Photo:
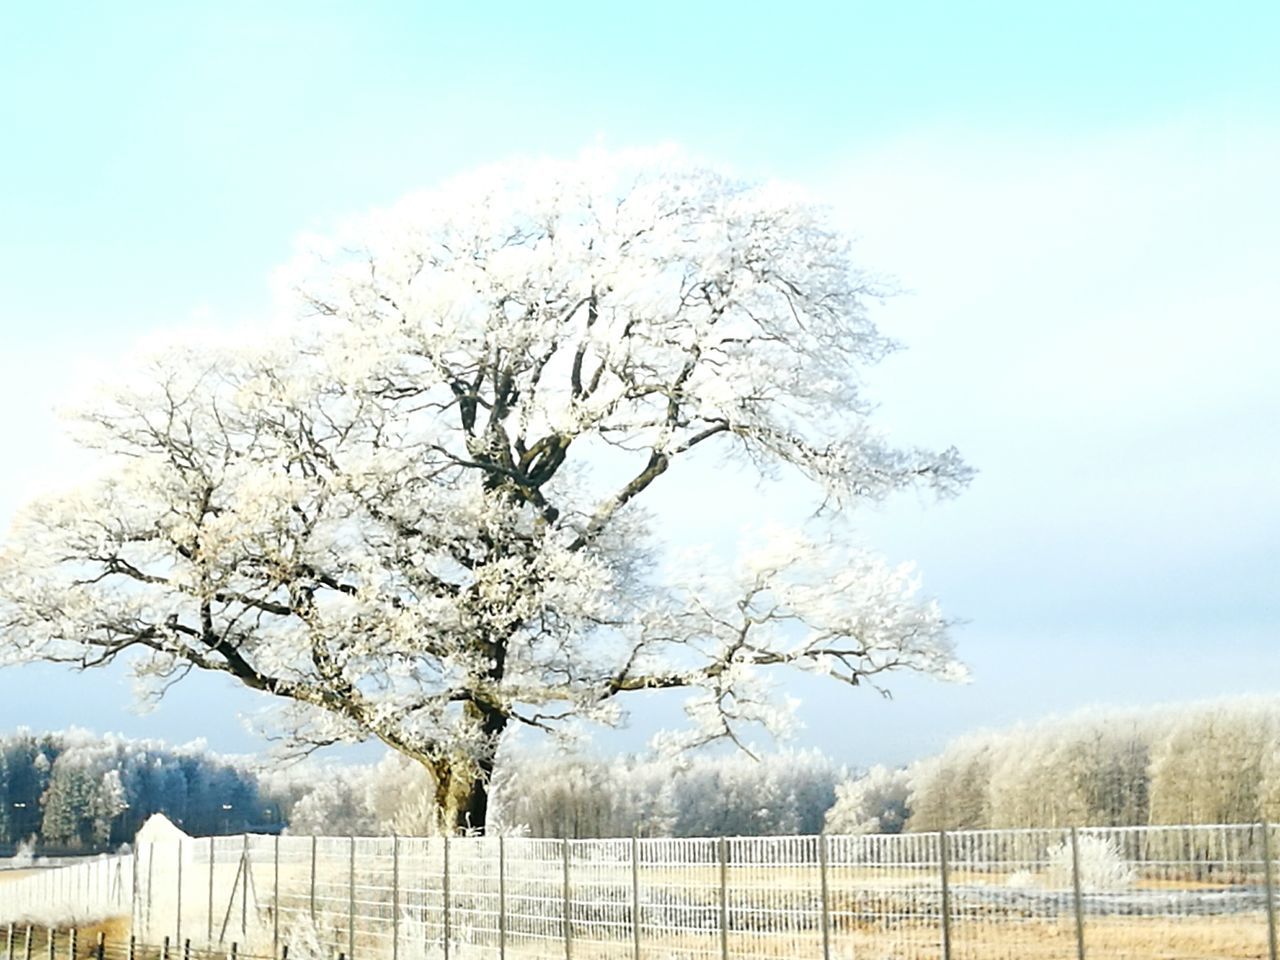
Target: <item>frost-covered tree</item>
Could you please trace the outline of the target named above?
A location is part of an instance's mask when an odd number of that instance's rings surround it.
[[[32,735],[28,730],[20,730],[16,733],[3,739],[0,743],[5,759],[3,798],[6,809],[7,841],[18,842],[40,832],[43,817],[42,800],[48,788],[53,764],[61,748],[53,737]]]
[[[910,815],[911,778],[906,768],[891,770],[883,766],[874,766],[860,777],[840,784],[836,789],[835,803],[826,814],[824,831],[833,834],[901,833]]]
[[[738,752],[724,756],[689,758],[653,757],[644,759],[627,757],[607,761],[581,756],[512,756],[505,761],[495,782],[496,817],[504,828],[524,830],[535,836],[688,836],[809,834],[819,832],[826,812],[834,802],[835,786],[845,775],[844,769],[814,750],[767,753],[754,757]]]
[[[999,737],[989,733],[966,735],[949,744],[942,754],[913,764],[910,770],[911,792],[909,829],[915,831],[951,829],[981,829],[990,825],[990,794],[989,785],[992,762],[999,745]]]
[[[257,773],[245,760],[211,754],[201,742],[174,747],[152,740],[131,740],[74,729],[36,736],[25,730],[0,737],[0,825],[5,831],[0,841],[11,843],[33,838],[40,843],[66,849],[101,850],[130,841],[143,821],[154,812],[164,813],[196,835],[238,831],[278,821],[278,816],[260,792]]]
[[[399,754],[388,752],[378,764],[366,765],[323,764],[311,762],[264,771],[259,781],[264,798],[279,809],[291,832],[297,834],[379,835],[426,836],[439,831],[429,776],[422,766]]]
[[[54,766],[52,779],[45,798],[42,834],[46,840],[56,844],[72,847],[87,847],[93,845],[97,832],[95,812],[99,805],[95,798],[97,782],[92,769],[75,755],[63,755]]]
[[[1268,788],[1265,778],[1271,756],[1280,746],[1280,707],[1275,700],[1251,697],[1205,705],[1196,710],[1184,711],[1171,721],[1164,736],[1154,745],[1150,764],[1152,823],[1245,823],[1262,819]]]
[[[845,772],[836,764],[816,751],[784,751],[755,758],[739,753],[691,764],[673,779],[675,818],[672,832],[677,836],[742,836],[816,833],[821,830],[825,813],[835,801],[835,787]]]
[[[370,806],[383,834],[392,833],[407,836],[423,836],[439,833],[440,825],[435,809],[430,775],[423,767],[401,754],[390,752],[375,766],[375,777],[366,787]]]
[[[368,795],[351,776],[321,778],[292,806],[289,828],[292,833],[320,835],[375,835],[383,832],[375,814],[368,801]]]
[[[134,653],[136,669],[160,691],[193,668],[218,671],[290,703],[289,733],[304,746],[373,736],[426,767],[448,825],[484,827],[497,746],[515,725],[557,732],[574,719],[617,723],[627,694],[658,689],[689,690],[690,744],[740,736],[744,725],[777,723],[779,701],[762,677],[792,666],[860,685],[899,669],[954,677],[958,670],[939,608],[921,598],[915,575],[863,551],[834,516],[911,486],[953,495],[971,473],[956,454],[892,446],[873,426],[862,374],[895,346],[870,321],[866,305],[881,294],[819,210],[780,186],[742,183],[662,154],[531,164],[470,176],[361,222],[300,258],[288,273],[300,308],[293,323],[234,347],[177,347],[131,370],[78,413],[77,439],[99,459],[84,485],[34,502],[19,516],[0,556],[0,622],[7,660],[53,660],[91,668]],[[826,525],[802,534],[769,533],[731,569],[713,569],[704,558],[657,569],[662,519],[643,508],[660,485],[674,492],[693,454],[736,461],[767,477],[789,474],[808,484]]]
[[[610,833],[617,836],[664,837],[673,835],[677,821],[678,806],[677,781],[689,765],[684,758],[668,758],[663,762],[650,758],[623,757],[612,763],[611,782],[615,799],[615,813]]]
[[[523,829],[533,836],[579,838],[612,836],[620,832],[616,828],[621,810],[621,797],[615,796],[613,779],[614,765],[579,757],[551,757],[535,765],[524,765],[519,774],[506,782],[500,820],[504,824]]]
[[[1145,823],[1148,815],[1147,794],[1147,771],[1154,718],[1152,711],[1091,710],[1004,733],[997,738],[990,775],[990,827],[1008,827],[1092,825],[1106,826]]]
[[[963,737],[948,745],[940,755],[912,764],[911,830],[961,825],[982,828],[1254,822],[1280,808],[1280,700],[1273,697],[1241,697],[1223,700],[1132,709],[1092,709],[1010,730]]]

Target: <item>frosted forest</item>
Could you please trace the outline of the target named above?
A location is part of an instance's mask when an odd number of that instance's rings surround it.
[[[942,752],[897,769],[851,767],[810,750],[674,758],[654,755],[609,758],[555,751],[513,751],[502,757],[493,786],[494,826],[506,835],[539,837],[682,837],[892,833],[944,829],[1242,823],[1280,816],[1280,701],[1268,698],[1238,698],[1140,710],[1094,710],[1029,726],[970,734],[951,743]],[[197,744],[180,747],[72,732],[61,734],[20,733],[0,739],[0,844],[30,841],[40,851],[103,851],[127,843],[150,814],[161,812],[195,836],[283,830],[295,834],[429,836],[437,831],[430,786],[421,767],[392,752],[376,764],[352,766],[310,761],[291,765],[215,754]]]

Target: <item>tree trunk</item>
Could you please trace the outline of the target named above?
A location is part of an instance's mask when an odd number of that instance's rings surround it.
[[[490,779],[493,768],[493,760],[488,760],[478,768],[476,774],[469,779],[456,795],[453,829],[457,834],[486,832],[489,801]]]
[[[501,736],[508,723],[508,718],[502,711],[482,705],[468,704],[468,710],[475,711],[486,741],[486,750],[474,764],[453,772],[454,782],[449,790],[453,819],[452,828],[455,833],[473,833],[484,834],[487,830],[489,799],[492,777],[496,763],[496,755]]]

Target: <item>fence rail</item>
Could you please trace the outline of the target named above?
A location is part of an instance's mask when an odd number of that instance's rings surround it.
[[[139,943],[190,943],[206,951],[240,950],[278,958],[287,944],[291,957],[386,960],[546,958],[553,960],[777,960],[798,957],[886,960],[1081,960],[1085,957],[1276,958],[1274,827],[1238,825],[983,831],[926,834],[699,839],[361,838],[255,836],[200,838],[143,845],[136,853],[45,871],[0,886],[0,922],[72,923],[95,917],[127,916]]]

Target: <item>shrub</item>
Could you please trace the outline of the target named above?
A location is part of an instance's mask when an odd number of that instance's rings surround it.
[[[1132,864],[1126,860],[1113,839],[1083,835],[1078,836],[1080,882],[1083,890],[1094,892],[1118,891],[1131,888],[1136,878],[1136,872]],[[1053,886],[1067,887],[1072,885],[1072,845],[1069,837],[1047,850],[1048,878]]]

